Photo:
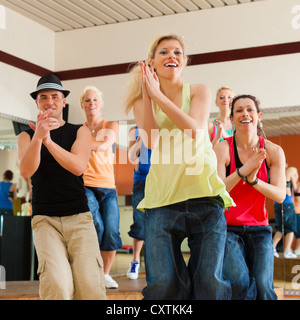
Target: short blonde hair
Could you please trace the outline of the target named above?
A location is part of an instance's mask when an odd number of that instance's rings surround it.
[[[84,98],[87,93],[87,92],[92,91],[96,93],[99,97],[102,107],[104,103],[103,98],[103,94],[97,87],[93,86],[86,86],[81,93],[79,100],[80,100],[80,105],[82,106]]]
[[[234,91],[228,86],[223,86],[219,88],[216,93],[216,100],[218,96],[220,92],[220,91],[224,90],[228,90],[232,92],[234,97],[235,94]]]

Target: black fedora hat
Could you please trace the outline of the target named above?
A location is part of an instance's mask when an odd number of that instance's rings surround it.
[[[61,83],[59,78],[55,75],[53,74],[49,74],[40,78],[37,84],[37,86],[36,91],[35,91],[30,94],[33,99],[36,100],[38,92],[42,91],[43,90],[57,90],[63,92],[65,98],[66,97],[69,95],[70,91],[64,89]]]

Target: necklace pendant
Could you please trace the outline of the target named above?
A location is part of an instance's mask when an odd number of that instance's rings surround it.
[[[95,133],[95,130],[90,131],[93,133]]]

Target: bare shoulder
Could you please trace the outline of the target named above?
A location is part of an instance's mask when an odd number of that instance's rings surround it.
[[[190,87],[191,97],[196,96],[194,95],[199,96],[199,95],[203,97],[212,95],[211,94],[211,91],[209,87],[203,84],[191,84]]]
[[[77,134],[76,140],[81,140],[81,139],[85,141],[87,140],[91,140],[92,138],[92,136],[90,131],[87,126],[82,126],[78,129]]]
[[[217,157],[218,161],[223,160],[221,161],[227,165],[228,165],[230,161],[230,151],[229,144],[227,140],[224,140],[219,143],[217,143],[214,147],[214,151]]]
[[[275,156],[278,155],[276,156],[280,155],[280,156],[284,155],[284,152],[281,146],[272,142],[268,140],[265,140],[265,146],[267,153],[271,154]]]
[[[107,128],[115,130],[118,130],[119,126],[119,123],[116,121],[108,121],[107,124]]]
[[[90,136],[90,131],[87,126],[82,125],[79,129],[78,128],[77,134],[83,134],[81,135],[89,134]]]
[[[21,145],[25,143],[30,141],[30,137],[28,133],[24,131],[22,132],[18,135],[17,141],[19,145],[20,143]]]
[[[272,163],[281,162],[283,163],[285,160],[285,154],[281,146],[272,142],[268,140],[265,140],[265,146],[267,157],[267,161],[268,165],[271,165]]]
[[[214,124],[213,126],[213,122],[209,121],[211,122],[208,122],[208,128],[209,132],[212,131]]]

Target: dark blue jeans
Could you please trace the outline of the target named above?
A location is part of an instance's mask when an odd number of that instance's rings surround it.
[[[133,215],[133,223],[130,227],[130,231],[128,233],[129,236],[136,239],[140,240],[144,240],[144,219],[145,213],[137,208],[138,204],[141,202],[144,197],[145,181],[135,181],[133,185],[132,199]]]
[[[294,205],[293,203],[282,203],[280,204],[275,202],[274,205],[274,215],[276,223],[276,230],[284,233],[284,235],[291,232],[296,232],[297,230],[297,226],[296,215]],[[283,221],[284,227],[282,231],[282,219]]]
[[[99,245],[101,250],[106,251],[112,251],[116,250],[122,246],[122,242],[119,231],[119,225],[120,217],[118,204],[117,197],[115,189],[91,187],[85,187],[86,194],[88,201],[88,205],[93,217],[94,223],[96,230],[98,238]]]
[[[269,225],[259,226],[246,226],[242,225],[238,226],[229,225],[227,231],[227,238],[225,259],[224,266],[224,276],[231,282],[232,292],[232,299],[237,300],[276,300],[277,298],[273,285],[273,278],[274,260],[272,242],[272,229]]]
[[[146,209],[145,218],[145,261],[147,286],[143,290],[144,299],[179,299],[183,300],[190,299],[231,299],[230,283],[223,278],[223,264],[226,236],[226,222],[223,210],[223,202],[220,196],[194,199],[158,208]],[[184,260],[181,250],[181,242],[187,237],[190,250],[190,258],[187,266]]]

